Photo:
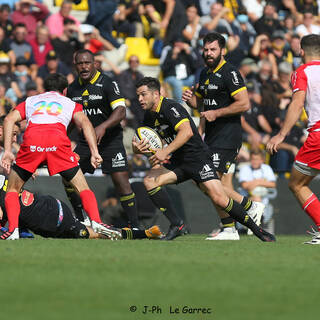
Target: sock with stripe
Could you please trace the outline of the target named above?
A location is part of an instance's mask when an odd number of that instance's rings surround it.
[[[80,192],[80,196],[82,204],[84,209],[87,213],[90,219],[98,223],[101,223],[97,202],[94,194],[90,189]]]
[[[64,186],[67,196],[73,208],[76,218],[80,221],[84,221],[83,210],[83,208],[80,196],[79,195],[72,186]]]
[[[243,196],[243,199],[240,204],[241,204],[242,207],[247,211],[251,208],[252,204],[252,200],[251,200],[247,197]]]
[[[134,230],[130,228],[124,228],[122,229],[121,230],[123,239],[129,239],[127,240],[138,239],[142,239],[147,238],[147,236],[145,232],[145,230]]]
[[[183,222],[181,218],[177,215],[176,211],[173,206],[168,194],[164,189],[160,187],[157,187],[147,191],[150,197],[150,198],[156,207],[163,213],[173,226],[179,226],[184,223]]]
[[[223,226],[223,228],[228,228],[235,227],[235,223],[233,218],[232,217],[229,217],[225,218],[221,218],[221,222]]]
[[[303,205],[302,207],[303,209],[315,223],[318,229],[319,232],[320,230],[320,202],[316,196],[312,193],[311,195]]]
[[[254,222],[246,212],[242,206],[238,203],[234,201],[230,198],[227,206],[224,210],[233,218],[250,229],[251,229],[254,234],[260,233],[260,229]]]
[[[128,223],[131,228],[139,228],[139,224],[137,208],[135,193],[131,192],[133,193],[125,195],[120,196],[120,202],[123,209],[127,217]]]
[[[14,230],[15,229],[19,227],[19,217],[20,211],[19,194],[16,192],[7,192],[5,196],[5,207],[7,214],[9,225],[9,232],[13,232]]]

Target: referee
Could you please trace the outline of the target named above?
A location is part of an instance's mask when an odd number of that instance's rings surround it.
[[[137,209],[135,195],[132,191],[128,176],[128,166],[126,154],[123,144],[123,132],[120,122],[126,117],[125,100],[120,91],[117,82],[111,79],[97,70],[94,65],[94,56],[91,51],[85,49],[77,51],[74,57],[75,65],[78,75],[74,82],[69,85],[66,95],[74,101],[82,104],[85,113],[88,117],[94,127],[97,138],[98,148],[103,160],[101,167],[104,174],[110,174],[113,182],[117,191],[120,196],[120,202],[127,216],[129,226],[135,228],[139,228]],[[74,151],[81,157],[79,163],[83,172],[93,173],[94,169],[90,163],[90,151],[88,146],[82,133],[78,143]],[[81,206],[77,195],[71,187],[67,186],[66,191],[78,218],[83,220]]]
[[[200,135],[205,134],[205,141],[211,152],[211,157],[215,168],[228,195],[236,201],[240,203],[252,218],[257,221],[256,214],[262,215],[264,206],[259,203],[253,203],[246,197],[242,196],[233,190],[232,183],[232,176],[235,165],[235,160],[242,143],[241,114],[250,108],[250,104],[247,93],[247,90],[241,75],[238,70],[224,59],[226,42],[224,37],[218,33],[214,32],[206,35],[204,39],[203,56],[206,66],[200,73],[199,82],[196,87],[195,93],[191,90],[186,90],[183,94],[182,99],[191,107],[202,110],[199,131]],[[224,229],[218,234],[213,234],[209,235],[208,240],[239,240],[239,235],[235,228],[233,219],[223,211],[217,208]]]

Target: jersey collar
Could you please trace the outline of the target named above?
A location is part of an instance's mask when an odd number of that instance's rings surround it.
[[[163,96],[160,96],[160,100],[156,109],[155,112],[159,113],[161,108],[162,103],[164,98]]]
[[[213,71],[212,73],[215,73],[222,68],[222,67],[226,62],[226,60],[223,60]],[[210,68],[207,73],[210,73],[210,71],[211,73]]]
[[[97,70],[95,75],[94,76],[90,81],[91,84],[94,84],[97,80],[99,77],[101,73]],[[80,85],[83,85],[83,82],[81,78],[79,76],[79,81]]]

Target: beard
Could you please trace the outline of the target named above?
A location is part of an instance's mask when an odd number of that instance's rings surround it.
[[[221,60],[222,55],[221,53],[215,58],[210,57],[211,60],[212,58],[212,61],[208,61],[208,57],[205,57],[205,62],[206,64],[209,68],[214,70],[219,64]]]

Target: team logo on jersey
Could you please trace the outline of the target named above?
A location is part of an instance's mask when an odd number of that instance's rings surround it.
[[[112,167],[121,167],[125,166],[125,159],[121,152],[120,152],[116,154],[115,158],[112,158]]]
[[[89,95],[89,100],[101,100],[103,97],[100,95]]]
[[[87,89],[82,93],[82,96],[89,96],[89,93]]]
[[[217,105],[216,101],[214,99],[210,99],[206,98],[207,99],[203,99],[204,106],[205,105],[210,106]]]
[[[103,85],[99,83],[96,83],[95,86],[99,87],[103,87]]]
[[[96,109],[84,109],[84,113],[88,116],[93,115],[102,114],[102,111],[98,108]]]
[[[215,73],[215,77],[216,75],[219,79],[220,78],[223,76],[219,73]]]
[[[35,152],[36,150],[36,146],[32,145],[31,147],[30,145],[30,150],[31,152]]]
[[[112,81],[112,82],[114,86],[114,90],[115,94],[120,95],[120,90],[116,81]]]
[[[232,79],[233,84],[235,85],[239,85],[239,79],[236,71],[231,71]]]
[[[24,190],[21,195],[21,200],[24,206],[30,206],[34,201],[34,195],[28,191]]]
[[[174,117],[179,118],[181,115],[180,114],[175,107],[173,107],[169,110],[172,110],[174,114]]]
[[[82,96],[80,97],[74,97],[71,99],[75,102],[80,101],[82,101]]]
[[[218,168],[220,163],[220,155],[217,153],[213,153],[211,157],[212,159],[213,164],[215,168]]]
[[[209,164],[205,164],[202,169],[203,170],[199,171],[199,176],[200,174],[201,179],[214,178],[215,176],[213,171],[210,165]]]
[[[213,84],[209,84],[208,86],[208,90],[217,90],[218,88],[218,86]]]

